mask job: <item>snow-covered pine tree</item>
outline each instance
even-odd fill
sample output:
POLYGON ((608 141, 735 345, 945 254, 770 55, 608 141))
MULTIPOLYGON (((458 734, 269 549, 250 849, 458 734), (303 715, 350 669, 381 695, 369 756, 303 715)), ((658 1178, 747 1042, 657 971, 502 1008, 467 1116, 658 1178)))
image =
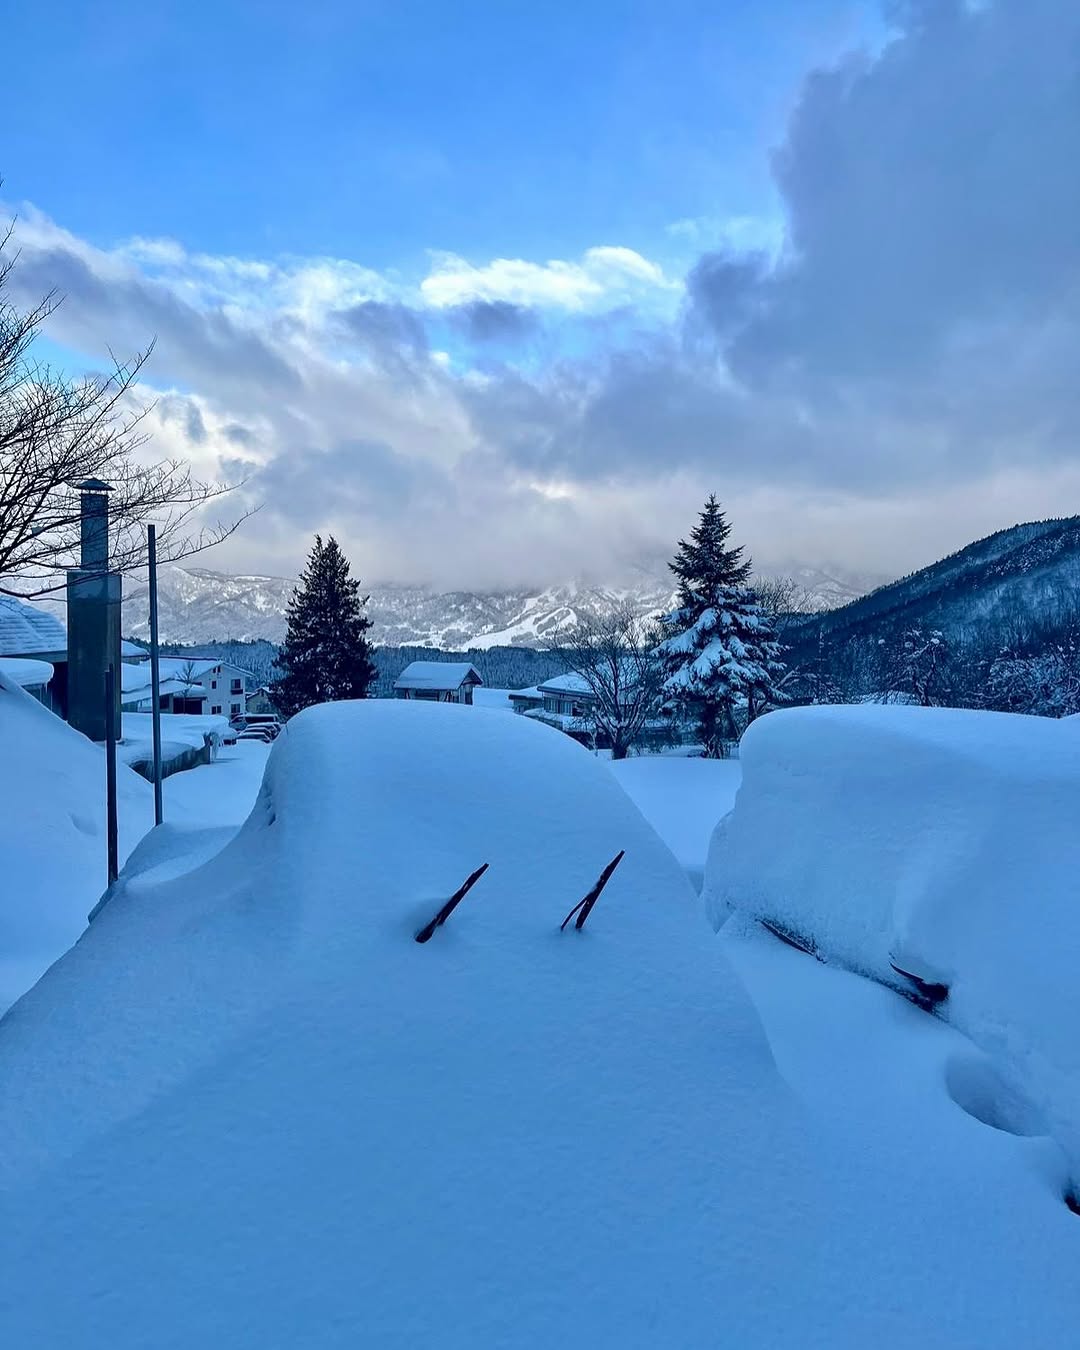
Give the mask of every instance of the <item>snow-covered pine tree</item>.
POLYGON ((274 664, 277 675, 270 688, 271 700, 286 719, 312 704, 366 697, 377 673, 372 658, 372 648, 365 635, 372 623, 364 612, 367 597, 360 597, 360 582, 350 577, 350 565, 332 535, 325 544, 317 534, 307 565, 289 602, 286 639, 274 664))
POLYGON ((746 584, 752 568, 741 547, 728 545, 731 528, 714 495, 710 495, 688 540, 681 540, 670 567, 678 581, 679 607, 662 620, 666 636, 657 650, 664 667, 664 692, 670 706, 695 720, 707 757, 723 757, 727 744, 737 738, 736 707, 745 702, 747 721, 782 699, 775 685, 785 668, 772 622, 746 584))

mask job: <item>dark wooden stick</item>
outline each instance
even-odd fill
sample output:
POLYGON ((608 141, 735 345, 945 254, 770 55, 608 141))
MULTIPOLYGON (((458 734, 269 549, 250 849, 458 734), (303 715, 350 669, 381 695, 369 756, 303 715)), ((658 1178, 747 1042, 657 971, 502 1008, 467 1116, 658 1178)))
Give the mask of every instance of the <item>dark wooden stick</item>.
POLYGON ((485 863, 470 875, 463 884, 439 910, 431 920, 420 930, 415 934, 415 941, 419 943, 425 943, 431 938, 437 927, 442 926, 463 898, 488 869, 490 864, 485 863))
POLYGON ((594 886, 584 898, 573 907, 560 926, 560 931, 564 930, 571 920, 577 915, 575 926, 577 930, 581 930, 598 898, 617 867, 625 855, 625 850, 621 850, 604 869, 594 886))

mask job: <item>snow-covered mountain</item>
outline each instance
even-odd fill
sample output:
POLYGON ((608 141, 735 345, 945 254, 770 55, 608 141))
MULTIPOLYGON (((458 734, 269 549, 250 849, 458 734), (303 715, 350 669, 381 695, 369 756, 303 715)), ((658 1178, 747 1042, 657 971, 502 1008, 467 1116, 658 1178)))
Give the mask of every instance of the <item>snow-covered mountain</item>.
MULTIPOLYGON (((641 616, 658 612, 669 606, 673 592, 670 579, 659 569, 654 573, 643 572, 631 585, 620 587, 571 583, 534 589, 440 592, 433 588, 395 584, 372 585, 367 610, 373 621, 372 638, 378 645, 415 645, 447 650, 517 645, 544 648, 558 630, 573 628, 580 619, 609 610, 614 604, 629 603, 641 616)), ((231 575, 202 568, 173 565, 161 568, 159 579, 160 634, 165 642, 195 643, 228 639, 281 641, 284 636, 286 609, 295 581, 275 576, 231 575)), ((878 581, 833 570, 794 568, 792 574, 814 608, 840 604, 866 592, 878 581)), ((145 582, 133 580, 125 593, 124 632, 131 637, 148 637, 148 597, 145 582)))

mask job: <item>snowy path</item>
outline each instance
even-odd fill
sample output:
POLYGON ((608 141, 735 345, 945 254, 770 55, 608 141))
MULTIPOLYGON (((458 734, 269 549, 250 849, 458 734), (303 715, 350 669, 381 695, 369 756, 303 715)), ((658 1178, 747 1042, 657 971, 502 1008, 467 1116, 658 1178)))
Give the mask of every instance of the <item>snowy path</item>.
POLYGON ((270 747, 259 741, 240 741, 236 745, 222 747, 213 763, 171 776, 163 783, 165 818, 187 827, 240 825, 251 811, 261 783, 270 747))
POLYGON ((657 755, 636 757, 610 763, 611 770, 637 807, 675 855, 697 890, 701 889, 709 843, 716 824, 733 807, 741 779, 741 766, 737 760, 710 760, 680 756, 657 755))

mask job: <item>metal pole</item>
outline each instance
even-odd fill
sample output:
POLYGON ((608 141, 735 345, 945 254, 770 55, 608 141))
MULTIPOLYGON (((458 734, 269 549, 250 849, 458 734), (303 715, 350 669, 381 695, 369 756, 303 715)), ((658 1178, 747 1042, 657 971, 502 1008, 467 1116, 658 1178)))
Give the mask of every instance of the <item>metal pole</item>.
POLYGON ((148 524, 148 534, 150 650, 152 705, 153 769, 155 813, 155 825, 161 825, 163 818, 160 700, 157 572, 156 541, 156 525, 148 524))
POLYGON ((116 730, 114 708, 115 667, 110 663, 105 676, 106 740, 108 880, 110 887, 117 878, 118 874, 117 778, 116 773, 116 730))

